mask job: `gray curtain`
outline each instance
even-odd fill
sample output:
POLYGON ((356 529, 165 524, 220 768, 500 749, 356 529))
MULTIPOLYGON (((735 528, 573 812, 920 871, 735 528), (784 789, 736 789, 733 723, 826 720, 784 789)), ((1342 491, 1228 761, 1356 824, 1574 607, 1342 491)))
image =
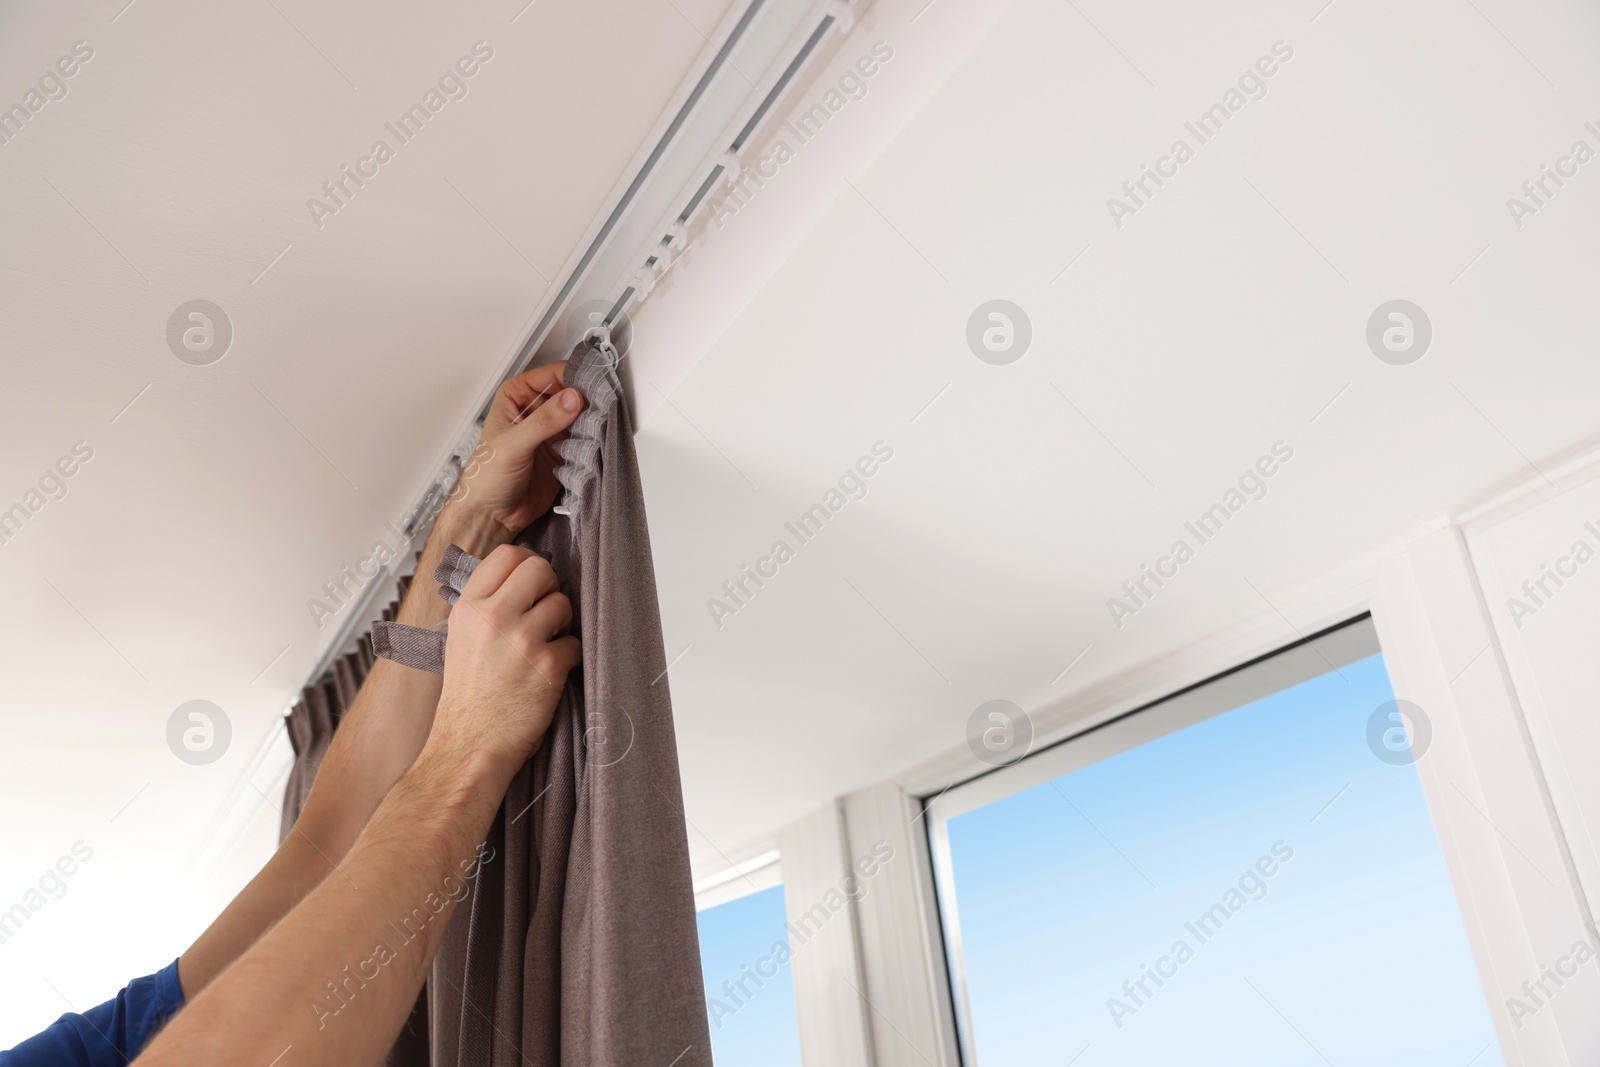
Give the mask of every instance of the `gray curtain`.
POLYGON ((583 666, 573 673, 540 751, 514 780, 488 839, 498 858, 483 867, 447 933, 429 985, 434 1067, 711 1067, 711 1055, 664 649, 639 475, 628 413, 607 350, 587 341, 573 351, 565 381, 585 395, 587 407, 561 447, 564 514, 548 513, 516 540, 550 559, 574 608, 575 628, 583 643, 583 666))
MULTIPOLYGON (((288 736, 295 755, 287 784, 280 827, 280 843, 286 839, 304 806, 339 719, 351 705, 376 659, 370 635, 361 635, 356 651, 339 658, 320 681, 303 689, 300 699, 285 718, 288 736)), ((386 608, 383 614, 384 621, 392 620, 398 612, 398 599, 386 608)), ((401 577, 397 596, 403 599, 411 580, 401 577)))
MULTIPOLYGON (((572 674, 540 750, 515 778, 487 838, 495 858, 482 865, 448 929, 419 1005, 388 1062, 400 1067, 712 1067, 664 648, 632 430, 609 347, 586 341, 573 350, 565 381, 585 395, 586 407, 560 447, 564 499, 516 540, 550 559, 574 608, 574 629, 583 642, 583 664, 572 674)), ((286 826, 302 802, 327 739, 310 689, 289 720, 304 736, 286 800, 286 826)), ((378 653, 438 669, 438 634, 379 625, 378 653)), ((373 643, 365 638, 358 659, 370 667, 373 643)))
MULTIPOLYGON (((337 659, 322 680, 302 690, 301 698, 286 716, 287 731, 295 756, 286 787, 280 829, 280 843, 288 837, 306 802, 317 773, 337 725, 352 703, 376 660, 370 633, 359 638, 357 650, 337 659)), ((427 998, 425 989, 387 1058, 385 1067, 429 1067, 429 1046, 427 998)), ((382 618, 390 622, 398 615, 399 601, 406 595, 411 579, 403 576, 398 583, 397 599, 384 610, 382 618)))

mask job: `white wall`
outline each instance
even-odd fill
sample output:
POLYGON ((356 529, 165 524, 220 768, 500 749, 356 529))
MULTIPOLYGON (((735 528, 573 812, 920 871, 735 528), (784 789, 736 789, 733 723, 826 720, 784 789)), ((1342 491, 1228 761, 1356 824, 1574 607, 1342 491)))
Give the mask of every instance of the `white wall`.
MULTIPOLYGON (((1600 934, 1590 934, 1600 890, 1600 782, 1593 771, 1600 735, 1600 454, 1592 452, 1529 479, 1449 521, 1439 520, 1377 559, 1357 561, 1281 604, 1290 627, 1307 632, 1367 609, 1373 613, 1397 695, 1421 705, 1433 731, 1418 766, 1507 1063, 1529 1067, 1573 1067, 1600 1062, 1600 958, 1578 964, 1571 951, 1580 940, 1600 948, 1600 934), (1536 603, 1521 586, 1560 565, 1562 585, 1548 577, 1536 603), (1542 978, 1556 994, 1534 1002, 1523 986, 1542 978), (1548 968, 1574 972, 1556 987, 1548 968)), ((886 839, 897 857, 851 906, 853 940, 842 938, 830 950, 829 970, 859 974, 867 1023, 853 1004, 848 1025, 833 1030, 829 1058, 805 1051, 808 1065, 847 1061, 889 1067, 958 1064, 929 864, 916 801, 974 772, 960 751, 887 776, 878 786, 839 799, 846 840, 813 832, 835 812, 815 813, 783 835, 785 870, 805 866, 814 885, 846 876, 848 858, 886 839)), ((1280 618, 1265 616, 1224 633, 1205 635, 1125 677, 1072 694, 1035 715, 1041 743, 1068 735, 1292 640, 1280 618)), ((796 969, 796 998, 804 1027, 818 1029, 838 1003, 837 981, 796 969)))

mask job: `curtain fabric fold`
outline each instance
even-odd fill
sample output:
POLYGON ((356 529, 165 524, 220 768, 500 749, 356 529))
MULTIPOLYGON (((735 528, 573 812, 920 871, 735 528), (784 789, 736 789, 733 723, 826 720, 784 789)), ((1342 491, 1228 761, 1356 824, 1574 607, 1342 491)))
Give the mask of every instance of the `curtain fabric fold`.
MULTIPOLYGON (((574 609, 574 630, 583 642, 583 665, 572 673, 539 752, 515 777, 490 832, 476 874, 444 937, 425 991, 426 1012, 415 1013, 388 1063, 400 1067, 429 1062, 433 1067, 712 1067, 679 773, 655 583, 633 437, 610 346, 585 339, 567 362, 565 383, 583 393, 587 406, 558 450, 565 460, 557 472, 566 490, 561 505, 516 538, 550 560, 574 609), (417 1035, 424 1035, 429 1054, 418 1060, 417 1035)), ((310 688, 289 718, 297 757, 286 798, 285 832, 299 810, 341 709, 338 691, 370 670, 372 643, 363 638, 362 650, 331 685, 310 688)))
MULTIPOLYGON (((361 636, 356 650, 336 660, 327 679, 303 689, 300 699, 286 717, 287 731, 295 757, 286 786, 280 831, 280 843, 288 837, 305 804, 337 724, 353 702, 377 657, 369 634, 361 636)), ((386 1067, 429 1067, 430 1048, 426 994, 424 990, 385 1062, 386 1067)), ((384 621, 394 620, 412 579, 404 576, 398 582, 397 599, 382 612, 384 621)))
MULTIPOLYGON (((285 717, 287 732, 295 757, 287 783, 280 827, 280 843, 287 838, 295 821, 303 809, 338 721, 354 701, 376 658, 370 635, 362 635, 356 650, 334 661, 326 680, 303 688, 300 699, 285 717)), ((383 618, 390 621, 398 613, 398 599, 385 609, 383 618)), ((401 578, 397 597, 403 599, 412 579, 401 578)))
POLYGON ((574 610, 574 629, 583 642, 583 664, 572 674, 539 753, 515 778, 489 837, 498 859, 483 865, 434 965, 430 999, 434 1067, 711 1067, 711 1058, 676 750, 655 584, 632 432, 613 366, 614 351, 587 340, 574 349, 564 381, 585 395, 586 409, 561 447, 564 514, 548 513, 516 540, 550 559, 574 610))

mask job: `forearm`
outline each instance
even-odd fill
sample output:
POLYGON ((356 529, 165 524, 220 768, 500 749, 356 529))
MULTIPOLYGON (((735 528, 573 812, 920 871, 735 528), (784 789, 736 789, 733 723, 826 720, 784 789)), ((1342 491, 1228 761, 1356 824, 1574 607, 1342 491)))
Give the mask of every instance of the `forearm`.
MULTIPOLYGON (((384 797, 416 759, 431 729, 442 686, 440 675, 405 667, 388 660, 377 660, 340 724, 295 828, 335 862, 348 850, 384 797)), ((432 629, 447 618, 450 606, 439 596, 433 575, 448 546, 453 543, 481 558, 509 537, 493 524, 446 508, 425 544, 414 579, 397 616, 399 623, 432 629)))
POLYGON ((509 779, 509 770, 472 756, 429 751, 395 785, 338 870, 191 1001, 136 1062, 143 1067, 198 1063, 271 1063, 292 1045, 295 1064, 379 1064, 412 1007, 442 933, 482 859, 479 850, 509 779))
MULTIPOLYGON (((308 894, 340 863, 385 796, 416 759, 429 735, 441 689, 441 677, 381 659, 375 664, 333 738, 305 806, 288 838, 251 882, 179 959, 179 978, 186 997, 193 998, 263 933, 308 894)), ((415 579, 402 604, 397 620, 424 628, 435 626, 448 615, 449 605, 438 596, 432 575, 449 544, 455 543, 476 555, 487 555, 506 535, 492 524, 447 508, 440 516, 422 552, 415 579)))

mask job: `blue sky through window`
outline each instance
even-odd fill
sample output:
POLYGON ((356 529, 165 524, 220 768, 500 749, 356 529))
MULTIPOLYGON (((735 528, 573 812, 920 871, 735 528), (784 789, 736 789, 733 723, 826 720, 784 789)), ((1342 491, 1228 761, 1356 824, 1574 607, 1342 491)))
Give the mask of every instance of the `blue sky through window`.
POLYGON ((788 946, 784 893, 780 884, 698 912, 702 967, 711 1019, 712 1049, 715 1067, 801 1067, 792 973, 787 962, 778 963, 777 945, 788 946))
POLYGON ((1327 1062, 1375 1067, 1499 1067, 1503 1063, 1416 770, 1381 762, 1366 746, 1367 717, 1392 694, 1381 656, 1374 655, 949 820, 949 845, 975 1048, 981 1067, 1148 1065, 1199 1067, 1326 1067, 1327 1062))

